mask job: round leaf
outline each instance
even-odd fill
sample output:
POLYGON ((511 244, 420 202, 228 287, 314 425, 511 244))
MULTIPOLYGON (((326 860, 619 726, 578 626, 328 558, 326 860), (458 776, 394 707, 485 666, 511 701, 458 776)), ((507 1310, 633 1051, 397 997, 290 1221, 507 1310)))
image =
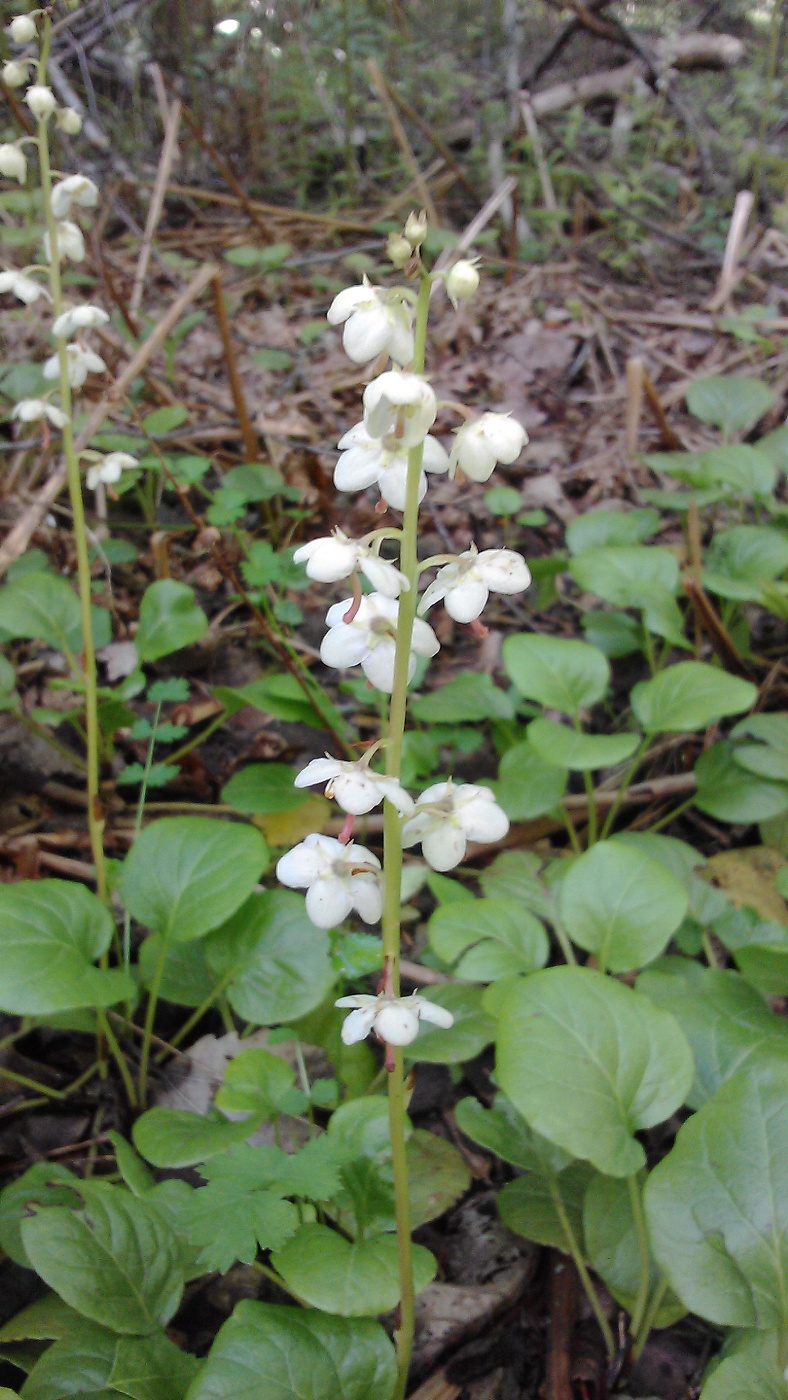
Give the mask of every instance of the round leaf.
POLYGON ((260 1047, 253 1047, 240 1052, 227 1066, 222 1084, 216 1095, 216 1106, 223 1111, 252 1113, 257 1118, 276 1118, 281 1103, 295 1082, 295 1073, 286 1060, 260 1047))
POLYGON ((529 820, 554 810, 560 803, 566 790, 568 775, 566 769, 544 761, 529 742, 526 740, 516 744, 505 753, 500 763, 498 783, 494 785, 496 799, 512 822, 529 820))
POLYGON ((206 963, 204 943, 197 941, 181 944, 165 939, 161 934, 154 934, 145 939, 140 949, 138 966, 143 985, 148 989, 156 976, 163 943, 165 943, 163 972, 160 979, 159 993, 162 998, 175 1004, 196 1008, 210 997, 216 985, 216 979, 206 963))
POLYGON ((161 579, 149 585, 142 599, 139 610, 139 627, 134 641, 141 662, 151 662, 198 641, 207 630, 208 620, 202 609, 195 603, 193 589, 172 579, 161 579))
POLYGON ((571 939, 585 950, 596 954, 601 968, 616 972, 627 971, 644 966, 662 953, 687 912, 688 896, 685 886, 652 857, 615 841, 600 841, 573 862, 560 887, 558 902, 562 922, 571 939))
POLYGON ((12 1014, 36 1016, 89 1007, 105 1007, 135 995, 133 982, 119 970, 96 969, 92 964, 109 946, 114 925, 106 907, 87 888, 67 880, 21 881, 13 885, 0 885, 0 1009, 12 1014))
POLYGON ((672 595, 678 590, 679 570, 675 555, 664 547, 652 546, 623 546, 590 549, 573 559, 570 565, 570 573, 579 587, 596 595, 616 607, 646 608, 655 592, 672 595))
POLYGON ((577 555, 591 548, 637 544, 653 535, 660 526, 660 514, 654 509, 634 509, 625 511, 613 510, 590 510, 570 522, 566 529, 566 542, 571 554, 577 555))
POLYGON ((714 1370, 704 1385, 701 1394, 702 1400, 788 1400, 788 1383, 781 1367, 767 1357, 757 1354, 728 1357, 714 1370))
POLYGON ((756 702, 757 690, 753 684, 713 666, 694 661, 684 661, 671 666, 651 679, 637 684, 631 692, 632 709, 646 733, 681 732, 703 729, 722 718, 748 710, 756 702))
POLYGON ((624 985, 588 968, 555 967, 518 980, 506 993, 499 1022, 496 1071, 501 1087, 532 1128, 576 1157, 590 1160, 599 1170, 614 1176, 627 1176, 644 1166, 645 1154, 634 1133, 663 1121, 684 1102, 693 1077, 692 1052, 675 1020, 624 985))
POLYGON ((788 810, 788 783, 771 781, 748 772, 737 763, 735 747, 729 741, 713 745, 702 753, 694 766, 698 785, 694 803, 700 810, 719 820, 746 824, 765 821, 779 816, 788 810))
POLYGON ((507 673, 522 696, 550 708, 574 715, 581 709, 595 704, 604 694, 609 684, 610 672, 607 659, 601 651, 585 642, 530 634, 520 634, 506 639, 503 645, 503 660, 507 673))
POLYGON ((450 1064, 465 1062, 474 1058, 495 1038, 495 1021, 482 1007, 482 988, 452 984, 430 987, 428 999, 448 1009, 454 1015, 454 1024, 448 1029, 437 1027, 426 1028, 423 1022, 417 1039, 405 1052, 408 1060, 450 1064))
POLYGON ((622 763, 633 754, 639 743, 639 736, 635 734, 596 735, 579 732, 562 723, 541 717, 529 724, 527 732, 528 741, 544 761, 573 770, 585 771, 596 770, 622 763))
POLYGON ((546 965, 549 952, 547 935, 538 919, 513 900, 492 898, 475 900, 471 903, 461 900, 445 904, 434 912, 429 922, 430 944, 441 959, 456 966, 455 973, 458 977, 473 981, 492 981, 509 973, 530 972, 546 965))
POLYGON ((209 965, 227 985, 230 1004, 240 1017, 259 1025, 293 1021, 320 1005, 336 979, 329 958, 329 940, 325 931, 314 926, 306 915, 303 897, 287 891, 275 890, 253 895, 231 919, 209 939, 206 950, 209 965))
MULTIPOLYGON (((272 1264, 296 1295, 310 1305, 343 1317, 373 1316, 388 1311, 397 1305, 400 1296, 396 1237, 389 1235, 379 1235, 370 1239, 351 1242, 324 1224, 304 1224, 296 1236, 272 1256, 272 1264)), ((414 1284, 418 1293, 433 1279, 437 1268, 434 1256, 422 1246, 414 1245, 413 1250, 414 1284)))
POLYGON ((767 1063, 736 1075, 680 1129, 673 1149, 652 1172, 644 1196, 653 1250, 672 1287, 689 1309, 717 1325, 784 1329, 788 1323, 788 1293, 785 1282, 788 1271, 788 1117, 785 1106, 786 1068, 767 1063))
POLYGON ((699 459, 699 470, 709 484, 719 484, 729 487, 733 493, 747 497, 754 496, 768 496, 774 489, 776 481, 776 468, 768 456, 756 448, 746 444, 717 447, 703 454, 699 459))
POLYGON ((593 1170, 584 1162, 574 1162, 558 1176, 552 1175, 543 1176, 527 1173, 504 1186, 498 1197, 498 1210, 504 1224, 511 1230, 536 1243, 570 1253, 569 1235, 566 1228, 567 1221, 581 1253, 585 1253, 583 1238, 583 1200, 593 1170))
POLYGON ((235 773, 221 791, 221 801, 242 813, 261 814, 285 812, 303 805, 309 799, 309 794, 294 787, 295 770, 288 765, 270 762, 249 765, 235 773))
POLYGON ((42 641, 62 652, 77 655, 81 649, 81 625, 79 601, 71 586, 61 578, 44 570, 23 575, 0 589, 0 636, 12 638, 29 638, 42 641))
MULTIPOLYGON (((640 1273, 640 1262, 636 1230, 628 1182, 621 1178, 610 1177, 599 1174, 590 1179, 583 1203, 583 1225, 588 1260, 621 1306, 631 1313, 637 1296, 640 1273)), ((675 1296, 669 1293, 661 1303, 654 1325, 658 1328, 665 1328, 683 1316, 687 1310, 675 1296)), ((658 1271, 650 1259, 649 1280, 649 1295, 653 1294, 659 1279, 658 1271)), ((639 1179, 638 1190, 643 1185, 639 1179)))
POLYGON ((124 864, 119 887, 125 906, 134 918, 156 932, 183 942, 200 937, 223 922, 246 900, 267 865, 268 851, 262 835, 251 826, 200 817, 164 818, 148 826, 136 840, 124 864))
POLYGON ((155 1166, 179 1169, 207 1161, 247 1138, 253 1131, 253 1126, 246 1120, 231 1122, 218 1114, 201 1115, 185 1110, 156 1107, 141 1115, 134 1125, 133 1134, 134 1145, 140 1154, 155 1166))
POLYGON ((474 1098, 465 1098, 456 1105, 455 1116, 460 1130, 473 1141, 515 1166, 540 1176, 556 1175, 567 1167, 572 1159, 563 1150, 533 1131, 504 1095, 497 1094, 492 1108, 486 1109, 474 1098))
POLYGON ((431 1132, 419 1129, 414 1132, 407 1145, 408 1173, 411 1228, 415 1229, 443 1214, 467 1191, 471 1183, 470 1172, 462 1156, 453 1144, 431 1132))
POLYGON ((73 1206, 76 1202, 77 1180, 71 1172, 57 1163, 40 1162, 33 1165, 13 1182, 4 1188, 0 1197, 0 1246, 14 1262, 28 1269, 33 1267, 26 1253, 21 1234, 21 1224, 29 1218, 31 1209, 37 1206, 73 1206))
POLYGON ((761 381, 743 376, 725 375, 716 375, 694 380, 687 391, 687 405, 691 413, 703 422, 721 429, 726 435, 736 431, 744 431, 758 421, 774 402, 775 395, 772 389, 761 381))

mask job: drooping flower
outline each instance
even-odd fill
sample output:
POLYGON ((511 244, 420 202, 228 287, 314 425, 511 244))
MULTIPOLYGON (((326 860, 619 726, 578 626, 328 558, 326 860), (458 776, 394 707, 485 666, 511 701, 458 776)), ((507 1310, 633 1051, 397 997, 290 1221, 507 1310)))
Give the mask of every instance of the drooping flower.
POLYGON ((17 44, 25 44, 31 42, 36 36, 36 27, 35 22, 29 15, 21 14, 12 18, 7 31, 12 41, 17 44))
POLYGON ((25 423, 46 419, 56 427, 61 429, 69 420, 68 415, 59 408, 42 399, 26 399, 18 402, 12 410, 11 417, 25 423))
POLYGON ((445 871, 453 868, 464 859, 468 840, 486 843, 501 840, 509 831, 509 821, 488 788, 467 784, 456 784, 450 779, 426 789, 417 801, 414 814, 404 825, 402 834, 403 846, 407 848, 421 842, 423 856, 435 871, 445 871))
POLYGON ((475 421, 467 424, 459 429, 451 455, 452 471, 458 464, 469 478, 481 482, 488 480, 497 463, 510 464, 516 460, 528 440, 528 436, 523 427, 508 414, 488 412, 475 421))
MULTIPOLYGON (((77 224, 70 220, 60 220, 56 225, 56 245, 58 259, 61 263, 64 259, 75 262, 83 261, 85 257, 85 246, 84 237, 81 230, 77 224)), ((52 247, 48 230, 44 235, 43 241, 45 254, 47 261, 52 261, 52 247)))
MULTIPOLYGON (((107 367, 105 361, 94 351, 84 348, 75 341, 66 345, 68 380, 72 388, 81 388, 85 383, 89 373, 106 371, 107 367)), ((60 368, 59 357, 56 353, 46 361, 43 368, 44 377, 53 380, 59 378, 60 368)))
POLYGON ((23 86, 28 81, 28 70, 31 62, 26 59, 11 59, 4 64, 2 70, 2 77, 5 84, 12 89, 23 86))
MULTIPOLYGON (((338 445, 343 451, 335 466, 334 483, 340 491, 360 491, 376 483, 383 499, 393 508, 402 511, 405 507, 408 463, 407 450, 392 433, 377 439, 371 436, 363 422, 352 427, 341 439, 338 445)), ((449 456, 439 441, 430 435, 424 439, 422 467, 419 483, 419 502, 423 499, 427 490, 427 473, 446 473, 449 469, 449 456)))
POLYGON ((2 143, 0 147, 0 174, 6 177, 18 180, 20 184, 24 184, 27 174, 27 161, 24 153, 19 146, 13 143, 2 143))
POLYGON ((280 859, 275 872, 281 883, 291 888, 306 889, 306 912, 316 927, 329 928, 345 920, 354 908, 365 923, 375 923, 381 918, 382 898, 379 873, 381 861, 364 847, 355 843, 343 844, 335 838, 313 832, 280 859))
POLYGON ((422 210, 418 215, 413 211, 409 214, 404 227, 404 235, 414 248, 421 246, 428 232, 428 223, 426 211, 422 210))
POLYGON ((343 346, 350 359, 359 364, 369 363, 385 350, 397 364, 407 365, 413 359, 414 345, 412 326, 414 309, 400 291, 373 287, 365 278, 363 284, 346 288, 335 297, 326 316, 331 325, 344 325, 343 346))
POLYGON ((56 126, 65 133, 69 135, 78 135, 82 128, 82 117, 76 109, 69 107, 58 108, 55 114, 55 118, 56 126))
POLYGON ((466 300, 472 297, 479 287, 480 279, 477 267, 478 259, 457 261, 446 274, 445 283, 447 293, 451 302, 456 309, 460 300, 466 300))
POLYGON ((423 612, 442 599, 450 616, 458 622, 468 623, 479 617, 487 602, 490 592, 512 594, 524 591, 531 583, 531 574, 522 556, 508 549, 491 549, 478 553, 474 546, 440 569, 435 579, 425 590, 418 609, 423 612))
POLYGON ((62 313, 54 322, 51 329, 54 337, 69 340, 76 330, 92 328, 107 324, 110 318, 104 310, 94 305, 86 304, 81 304, 62 313))
POLYGON ((378 376, 367 385, 363 393, 364 425, 370 437, 381 438, 393 433, 402 448, 409 448, 423 442, 437 415, 437 402, 435 394, 428 382, 418 375, 397 370, 389 370, 378 376))
POLYGON ((339 806, 346 812, 353 815, 365 814, 387 799, 393 804, 401 816, 411 815, 414 808, 413 800, 395 778, 370 770, 367 755, 356 761, 342 761, 327 757, 311 760, 295 779, 293 785, 299 788, 326 783, 325 795, 336 800, 339 806))
POLYGON ((380 558, 373 548, 362 540, 353 540, 336 528, 331 536, 317 538, 299 547, 293 555, 295 562, 305 564, 307 576, 319 582, 335 582, 350 576, 356 569, 360 569, 375 589, 386 596, 394 598, 410 587, 407 577, 391 563, 380 558))
MULTIPOLYGON (((395 642, 398 613, 398 602, 377 592, 362 597, 355 614, 349 622, 345 619, 353 604, 352 598, 336 603, 328 611, 326 618, 329 630, 324 637, 320 650, 321 659, 328 666, 343 669, 359 665, 372 685, 388 694, 393 690, 395 654, 395 642)), ((420 618, 414 621, 408 672, 409 680, 415 672, 418 656, 431 657, 439 651, 439 643, 431 627, 420 618)))
POLYGON ((343 1042, 348 1045, 361 1041, 373 1030, 385 1043, 396 1046, 404 1046, 413 1042, 418 1034, 420 1020, 448 1029, 454 1023, 454 1017, 447 1009, 417 994, 396 998, 382 994, 378 996, 360 994, 340 998, 334 1004, 341 1008, 353 1008, 343 1024, 341 1034, 343 1042))
POLYGON ((40 120, 46 120, 51 116, 57 105, 56 100, 51 88, 45 85, 35 84, 26 89, 25 100, 34 116, 40 120))
POLYGON ((42 284, 18 272, 9 270, 0 273, 0 293, 11 293, 27 305, 33 304, 42 294, 48 298, 49 294, 42 284))
POLYGON ((51 196, 51 210, 56 219, 66 218, 70 213, 72 204, 86 208, 95 206, 98 198, 98 188, 94 182, 83 174, 75 174, 65 178, 54 185, 51 196))
POLYGON ((139 466, 138 460, 132 455, 119 450, 108 454, 89 468, 86 478, 86 483, 89 489, 94 490, 100 484, 115 484, 120 478, 124 470, 139 466))

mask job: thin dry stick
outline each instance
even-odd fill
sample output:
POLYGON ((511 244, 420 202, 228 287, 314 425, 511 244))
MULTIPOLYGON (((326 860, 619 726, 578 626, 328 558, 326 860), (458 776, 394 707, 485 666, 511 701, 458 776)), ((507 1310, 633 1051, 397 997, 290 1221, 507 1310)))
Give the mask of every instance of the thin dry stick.
POLYGON ((626 402, 625 425, 625 445, 627 454, 631 456, 636 452, 638 436, 642 413, 645 365, 642 357, 631 357, 626 364, 626 402))
POLYGON ((140 309, 146 276, 152 250, 155 232, 161 213, 174 158, 181 113, 181 102, 175 98, 170 107, 160 160, 141 245, 129 305, 131 316, 136 316, 140 309))
POLYGON ((643 376, 643 385, 648 403, 659 429, 663 444, 670 450, 684 451, 684 442, 668 422, 663 405, 655 386, 648 372, 644 367, 643 376))
POLYGON ((540 131, 529 94, 521 93, 520 109, 527 134, 531 143, 532 152, 539 176, 545 208, 553 212, 557 211, 558 205, 540 131))
POLYGON ((368 58, 365 62, 365 66, 385 111, 395 139, 400 149, 417 188, 422 206, 426 211, 431 225, 435 228, 440 227, 440 220, 430 193, 388 90, 382 71, 374 58, 368 58))
MULTIPOLYGON (((208 263, 203 266, 125 367, 107 393, 94 407, 86 423, 76 439, 75 446, 78 452, 87 446, 113 408, 141 372, 181 318, 186 307, 200 295, 219 270, 216 264, 208 263)), ((7 536, 0 549, 0 577, 5 573, 13 561, 23 553, 45 513, 66 485, 67 473, 65 463, 60 463, 7 536)))
MULTIPOLYGON (((231 207, 247 207, 281 219, 286 223, 308 223, 331 230, 338 229, 370 234, 370 223, 349 219, 331 214, 320 214, 310 211, 287 208, 259 200, 241 199, 237 196, 205 189, 198 186, 171 183, 169 187, 169 195, 177 195, 231 207)), ((147 182, 128 179, 123 183, 136 187, 147 188, 147 182)))
POLYGON ((212 281, 212 287, 215 312, 220 333, 233 400, 241 432, 245 453, 249 462, 254 462, 258 454, 258 440, 250 418, 232 341, 223 290, 221 277, 217 272, 212 281))
POLYGON ((707 304, 710 311, 717 311, 725 304, 737 281, 737 268, 747 225, 754 202, 753 195, 748 189, 736 195, 721 271, 717 287, 712 297, 707 304))

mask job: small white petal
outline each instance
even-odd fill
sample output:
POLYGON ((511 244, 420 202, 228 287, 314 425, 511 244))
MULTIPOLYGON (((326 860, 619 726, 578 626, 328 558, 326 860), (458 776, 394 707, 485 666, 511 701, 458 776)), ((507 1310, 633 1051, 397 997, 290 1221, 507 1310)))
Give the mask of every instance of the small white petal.
POLYGON ((319 758, 311 761, 297 774, 294 780, 294 787, 301 788, 319 784, 324 784, 338 775, 342 770, 343 765, 340 761, 329 758, 319 758))
MULTIPOLYGON (((393 638, 381 638, 372 649, 367 651, 361 662, 362 669, 366 677, 374 687, 388 694, 393 691, 395 658, 395 643, 393 638)), ((407 679, 412 679, 416 666, 416 657, 411 653, 407 679)))
POLYGON ((367 308, 357 310, 346 322, 343 334, 343 346, 348 356, 354 363, 365 364, 376 358, 384 350, 388 347, 390 336, 390 322, 384 307, 379 304, 367 308))
MULTIPOLYGON (((368 633, 365 628, 351 624, 339 623, 330 628, 323 638, 320 648, 321 659, 325 665, 338 669, 345 669, 361 663, 369 647, 368 633)), ((345 600, 345 612, 351 605, 351 600, 345 600)))
POLYGON ((485 550, 476 557, 474 567, 491 591, 506 594, 511 594, 526 590, 531 581, 531 575, 525 560, 515 551, 504 549, 485 550))
POLYGON ((352 899, 348 881, 329 875, 319 877, 308 889, 306 896, 306 912, 311 921, 319 928, 330 928, 343 922, 352 910, 352 899))
POLYGON ((22 149, 14 143, 2 143, 0 147, 0 174, 10 178, 18 180, 21 185, 25 182, 27 171, 27 162, 26 157, 22 149))
POLYGON ((63 312, 54 322, 52 326, 52 333, 54 337, 68 340, 77 329, 93 328, 108 323, 110 318, 104 310, 96 306, 88 304, 82 304, 63 312))
POLYGON ((367 284, 350 287, 342 290, 334 299, 327 314, 327 319, 331 325, 338 325, 343 323, 360 309, 367 309, 375 305, 378 300, 378 290, 367 284))
POLYGON ((428 435, 424 442, 424 447, 422 463, 424 470, 429 473, 447 473, 450 466, 450 457, 443 445, 435 438, 428 435))
POLYGON ((55 184, 52 190, 51 203, 52 212, 57 219, 67 218, 73 203, 81 207, 92 207, 96 205, 98 197, 98 188, 92 180, 82 174, 75 174, 64 179, 55 184))
POLYGON ((23 274, 10 271, 0 272, 0 293, 10 292, 27 305, 33 304, 41 295, 49 296, 45 288, 39 283, 23 274))
POLYGON ((34 116, 40 120, 46 120, 54 111, 57 105, 52 89, 44 85, 35 84, 26 89, 25 100, 34 116))
POLYGON ((382 912, 382 893, 379 880, 374 876, 366 873, 355 876, 348 882, 349 892, 353 905, 364 922, 371 924, 379 922, 382 912))
POLYGON ((405 575, 391 563, 365 550, 359 557, 358 563, 362 573, 368 578, 374 589, 388 597, 397 598, 402 591, 408 591, 410 586, 409 581, 405 575))
POLYGON ((374 1019, 374 1029, 386 1043, 398 1046, 405 1046, 415 1040, 419 1030, 419 1019, 416 1009, 412 1009, 401 1000, 391 1000, 383 1002, 374 1019))
MULTIPOLYGON (((344 1044, 351 1045, 362 1041, 371 1031, 376 1015, 376 1010, 374 1004, 372 1007, 355 1009, 344 1021, 341 1032, 341 1037, 344 1044)), ((343 1004, 347 999, 340 999, 337 1005, 343 1004)))
POLYGON ((414 620, 411 646, 416 655, 424 657, 433 657, 440 649, 440 644, 436 635, 431 626, 422 619, 417 618, 414 620))
POLYGON ((276 874, 279 881, 291 888, 303 888, 318 879, 325 870, 330 860, 323 848, 301 842, 279 859, 276 868, 276 874))
POLYGON ((352 994, 335 1000, 334 1005, 339 1008, 359 1008, 364 1009, 377 1007, 378 997, 367 994, 352 994))
POLYGON ((462 623, 469 623, 480 616, 488 600, 489 591, 485 583, 471 572, 457 582, 454 586, 447 589, 445 595, 445 609, 453 619, 462 623))
POLYGON ((425 998, 419 996, 413 999, 418 1001, 418 1012, 420 1020, 429 1022, 446 1029, 450 1028, 454 1022, 454 1015, 444 1007, 425 998))
POLYGON ((455 808, 459 822, 468 839, 479 842, 487 843, 501 840, 509 831, 509 820, 495 801, 494 796, 489 789, 463 784, 456 789, 455 808))
POLYGON ((421 844, 424 858, 433 869, 440 872, 454 868, 463 860, 467 848, 466 836, 461 827, 451 819, 442 821, 423 836, 421 844))
POLYGON ((36 23, 29 15, 21 14, 13 17, 8 27, 8 32, 12 41, 17 44, 25 44, 31 42, 36 36, 36 23))

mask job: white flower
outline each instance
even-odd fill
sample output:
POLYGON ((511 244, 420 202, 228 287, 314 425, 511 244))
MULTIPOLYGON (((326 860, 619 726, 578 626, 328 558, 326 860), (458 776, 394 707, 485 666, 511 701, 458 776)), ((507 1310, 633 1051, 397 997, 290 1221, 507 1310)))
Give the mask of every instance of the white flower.
POLYGON ((339 761, 326 756, 311 761, 295 778, 294 786, 299 788, 326 783, 325 795, 336 800, 340 807, 349 814, 360 815, 369 812, 386 798, 394 805, 401 816, 410 815, 415 807, 413 801, 395 778, 372 771, 368 765, 368 757, 355 761, 339 761))
POLYGON ((27 44, 36 37, 36 26, 34 21, 29 15, 16 15, 11 21, 7 31, 12 41, 17 44, 27 44))
MULTIPOLYGON (((324 664, 339 669, 360 665, 369 682, 379 690, 390 693, 393 687, 398 602, 377 592, 362 597, 356 613, 349 623, 344 620, 353 603, 352 598, 336 603, 328 611, 326 619, 329 629, 323 639, 319 653, 324 664)), ((431 627, 419 618, 414 621, 408 672, 409 680, 415 672, 417 656, 431 657, 439 651, 439 643, 431 627)))
POLYGON ((479 287, 480 279, 476 264, 478 260, 460 260, 453 265, 447 274, 445 280, 446 291, 456 310, 459 301, 471 298, 479 287))
POLYGON ((40 120, 46 120, 55 110, 57 103, 51 88, 45 85, 35 84, 28 88, 25 97, 25 101, 36 118, 40 120))
POLYGON ((423 442, 437 415, 437 400, 431 386, 418 375, 390 369, 368 383, 363 395, 364 413, 364 426, 371 437, 381 438, 392 432, 396 436, 402 448, 409 448, 423 442))
POLYGON ((42 399, 26 399, 16 403, 10 416, 24 423, 47 419, 57 428, 61 428, 69 421, 68 416, 62 410, 42 399))
MULTIPOLYGON (((401 511, 405 508, 408 462, 407 450, 392 433, 380 438, 370 436, 364 424, 360 423, 351 428, 341 439, 338 445, 343 452, 335 467, 334 483, 339 491, 361 491, 374 484, 378 485, 382 498, 393 508, 401 511)), ((424 441, 418 500, 423 500, 427 490, 427 478, 424 472, 443 473, 449 470, 449 456, 439 441, 430 435, 424 441)))
POLYGON ((319 582, 334 582, 348 577, 359 567, 375 589, 389 597, 395 598, 410 587, 407 577, 391 563, 380 558, 373 548, 365 544, 364 540, 354 540, 348 537, 339 529, 335 529, 333 535, 315 539, 299 547, 294 554, 294 561, 305 564, 307 576, 319 582))
POLYGON ((443 598, 449 616, 459 622, 468 623, 479 617, 491 592, 510 594, 524 591, 531 582, 530 572, 523 558, 516 552, 505 549, 492 549, 478 553, 474 546, 440 569, 422 597, 418 610, 423 612, 443 598))
POLYGON ((458 431, 451 455, 452 469, 458 464, 469 478, 481 482, 489 478, 497 463, 511 464, 516 460, 528 440, 527 432, 508 414, 488 412, 472 423, 466 424, 458 431))
POLYGON ((81 174, 75 174, 60 181, 53 186, 51 197, 51 210, 57 220, 67 217, 73 204, 86 208, 95 206, 98 198, 98 188, 92 180, 81 174))
POLYGON ((91 466, 87 472, 86 481, 88 489, 95 490, 99 483, 106 484, 114 484, 120 479, 123 470, 138 467, 138 460, 130 454, 121 451, 117 451, 108 454, 100 461, 91 466))
POLYGON ((110 319, 107 313, 99 307, 88 304, 81 304, 62 313, 54 322, 52 326, 52 334, 57 338, 68 340, 78 329, 92 328, 106 324, 110 319))
POLYGON ((10 292, 27 305, 32 304, 40 295, 49 296, 46 290, 41 284, 19 272, 11 271, 0 272, 0 293, 10 292))
POLYGON ((21 185, 25 182, 27 171, 27 162, 24 152, 14 143, 2 143, 0 147, 0 174, 9 178, 17 179, 21 185))
MULTIPOLYGON (((83 386, 89 373, 106 371, 107 367, 103 359, 96 353, 74 342, 66 345, 68 379, 71 387, 77 389, 83 386)), ((43 374, 45 378, 53 380, 58 378, 60 373, 59 355, 55 354, 46 361, 43 368, 43 374)))
POLYGON ((412 211, 407 218, 404 228, 404 237, 415 247, 419 247, 424 242, 428 229, 428 223, 426 212, 422 211, 418 215, 412 211))
POLYGON ((313 833, 282 857, 276 867, 277 878, 285 885, 294 888, 306 888, 306 911, 311 921, 319 928, 329 928, 344 921, 354 907, 366 923, 375 923, 381 918, 382 898, 379 873, 381 863, 375 855, 356 843, 343 844, 335 838, 313 833))
MULTIPOLYGON (((62 262, 65 258, 76 263, 85 259, 85 246, 84 237, 81 230, 77 224, 69 220, 61 220, 56 225, 56 240, 58 261, 62 262)), ((52 261, 52 249, 48 230, 44 235, 43 242, 46 261, 52 261)))
POLYGON ((6 62, 2 69, 2 78, 6 85, 11 88, 20 87, 27 82, 28 76, 29 60, 23 59, 14 59, 6 62))
POLYGON ((69 107, 57 109, 55 116, 56 126, 65 133, 69 135, 77 135, 81 131, 82 125, 82 117, 76 109, 69 107))
POLYGON ((414 345, 412 327, 413 309, 399 291, 382 289, 371 286, 365 278, 363 284, 345 289, 336 296, 326 315, 331 326, 344 324, 343 346, 350 359, 359 364, 368 363, 385 350, 397 364, 407 364, 413 359, 414 345))
POLYGON ((407 997, 396 998, 382 994, 377 996, 359 994, 340 998, 335 1002, 335 1006, 354 1008, 344 1022, 341 1033, 343 1042, 348 1045, 361 1041, 373 1030, 388 1045, 407 1046, 415 1040, 422 1020, 447 1029, 453 1024, 454 1017, 447 1009, 417 994, 407 997))
POLYGON ((403 846, 407 848, 421 842, 422 852, 429 865, 437 871, 447 871, 463 861, 468 840, 487 843, 501 840, 509 831, 509 821, 489 789, 468 784, 454 784, 451 779, 426 789, 417 801, 414 816, 405 823, 402 834, 403 846))

